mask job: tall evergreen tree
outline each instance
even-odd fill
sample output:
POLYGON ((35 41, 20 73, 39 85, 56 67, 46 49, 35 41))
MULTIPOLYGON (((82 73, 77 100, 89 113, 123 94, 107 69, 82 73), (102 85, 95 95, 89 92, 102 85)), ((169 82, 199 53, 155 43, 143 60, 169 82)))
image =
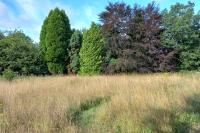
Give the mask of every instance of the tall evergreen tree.
POLYGON ((105 41, 105 40, 102 34, 99 26, 94 23, 92 23, 91 28, 83 34, 83 43, 82 47, 80 51, 80 74, 84 74, 88 75, 97 74, 101 73, 102 69, 102 67, 103 57, 102 57, 105 41))
POLYGON ((70 55, 69 53, 70 57, 69 72, 75 74, 79 71, 80 67, 80 54, 79 56, 80 49, 82 45, 82 35, 80 31, 74 31, 74 33, 73 33, 71 38, 69 47, 70 51, 70 55))
POLYGON ((55 74, 63 74, 66 70, 67 62, 69 57, 69 53, 68 48, 71 35, 71 31, 70 27, 69 20, 64 10, 61 10, 57 8, 53 9, 55 10, 50 11, 50 12, 47 18, 46 18, 42 27, 41 35, 40 36, 40 47, 41 53, 47 63, 48 67, 50 73, 55 74))
POLYGON ((48 17, 44 20, 40 34, 40 53, 42 56, 45 61, 46 44, 46 31, 47 25, 48 17))

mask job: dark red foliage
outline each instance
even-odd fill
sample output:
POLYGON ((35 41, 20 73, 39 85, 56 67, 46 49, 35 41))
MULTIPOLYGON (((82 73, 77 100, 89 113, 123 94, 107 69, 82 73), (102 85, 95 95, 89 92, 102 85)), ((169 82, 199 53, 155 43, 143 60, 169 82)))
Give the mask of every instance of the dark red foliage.
POLYGON ((106 7, 106 11, 100 14, 100 19, 102 23, 102 30, 107 40, 107 57, 105 61, 104 68, 105 73, 130 72, 148 72, 167 71, 171 71, 175 70, 175 65, 173 65, 175 52, 172 50, 165 47, 161 45, 160 38, 160 34, 162 33, 161 22, 162 17, 157 7, 154 2, 146 6, 148 7, 143 8, 136 5, 132 8, 124 3, 111 3, 106 7), (117 62, 112 63, 113 58, 117 62))

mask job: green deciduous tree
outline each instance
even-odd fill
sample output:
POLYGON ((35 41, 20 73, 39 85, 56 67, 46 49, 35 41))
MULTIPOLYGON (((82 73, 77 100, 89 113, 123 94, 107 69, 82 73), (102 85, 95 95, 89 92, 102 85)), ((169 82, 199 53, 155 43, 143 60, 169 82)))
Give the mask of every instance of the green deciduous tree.
POLYGON ((200 14, 195 14, 194 11, 194 3, 189 2, 186 5, 178 3, 175 5, 171 6, 171 8, 168 12, 166 9, 163 13, 163 22, 164 32, 162 36, 162 42, 169 47, 175 48, 178 52, 179 58, 179 68, 185 70, 196 70, 200 69, 200 53, 199 55, 200 47, 200 14))
POLYGON ((81 64, 80 70, 80 74, 84 74, 88 75, 97 74, 101 73, 102 67, 101 69, 102 63, 103 57, 102 57, 105 41, 102 34, 99 26, 94 23, 92 23, 91 28, 83 34, 83 43, 82 47, 80 51, 80 66, 81 64))
POLYGON ((66 70, 66 69, 68 58, 69 53, 68 48, 71 35, 71 31, 70 27, 69 20, 64 10, 61 10, 57 8, 56 8, 50 12, 48 16, 45 20, 43 25, 42 28, 40 36, 40 51, 44 58, 47 63, 48 67, 50 73, 55 74, 63 74, 66 70))
POLYGON ((70 61, 69 68, 69 72, 72 73, 76 74, 79 71, 80 67, 80 57, 79 55, 80 49, 82 45, 82 35, 80 31, 75 31, 72 35, 70 42, 69 48, 70 50, 70 61))
POLYGON ((41 74, 45 74, 49 71, 47 71, 45 63, 42 61, 40 56, 38 47, 34 44, 32 40, 23 33, 19 31, 14 31, 16 32, 12 32, 7 36, 4 39, 0 40, 0 71, 5 71, 3 70, 9 69, 19 74, 20 75, 29 75, 33 74, 37 75, 41 74))

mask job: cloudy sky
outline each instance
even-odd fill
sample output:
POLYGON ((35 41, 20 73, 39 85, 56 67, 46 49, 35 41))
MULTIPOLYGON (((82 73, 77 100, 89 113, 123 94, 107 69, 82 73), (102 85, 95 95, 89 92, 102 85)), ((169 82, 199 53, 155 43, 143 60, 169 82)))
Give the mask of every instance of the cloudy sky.
MULTIPOLYGON (((9 30, 18 29, 22 30, 35 41, 39 43, 39 35, 43 21, 48 14, 48 12, 52 9, 56 7, 58 7, 65 10, 67 15, 70 19, 71 26, 74 28, 80 29, 84 28, 88 28, 92 20, 93 21, 98 22, 98 14, 102 12, 105 8, 105 7, 108 3, 109 2, 113 2, 122 1, 127 3, 133 6, 135 2, 141 5, 145 5, 153 0, 0 0, 0 30, 9 30)), ((160 5, 160 9, 169 8, 171 4, 175 4, 176 2, 187 3, 187 0, 154 0, 160 5)), ((192 0, 196 5, 195 10, 200 10, 200 4, 199 0, 192 0)))

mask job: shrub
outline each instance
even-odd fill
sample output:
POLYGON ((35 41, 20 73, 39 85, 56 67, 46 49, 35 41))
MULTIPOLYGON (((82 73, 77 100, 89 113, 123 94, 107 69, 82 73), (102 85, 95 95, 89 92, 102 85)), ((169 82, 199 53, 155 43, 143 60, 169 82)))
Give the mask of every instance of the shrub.
POLYGON ((3 73, 3 76, 6 80, 11 81, 13 80, 15 76, 14 72, 8 69, 9 70, 5 70, 3 73))

